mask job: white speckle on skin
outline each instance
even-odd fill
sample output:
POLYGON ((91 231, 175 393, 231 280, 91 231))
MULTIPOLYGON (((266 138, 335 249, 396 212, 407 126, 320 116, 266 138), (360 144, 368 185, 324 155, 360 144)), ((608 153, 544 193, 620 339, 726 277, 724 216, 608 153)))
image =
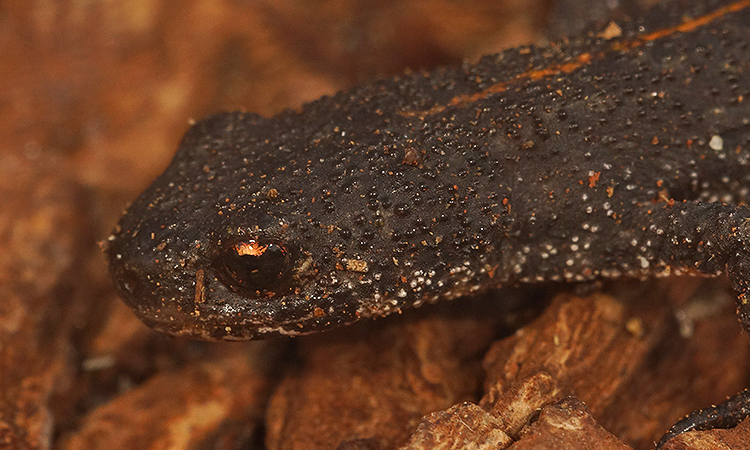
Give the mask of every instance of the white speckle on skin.
POLYGON ((712 135, 708 145, 711 149, 715 151, 719 151, 723 150, 723 139, 718 135, 712 135))

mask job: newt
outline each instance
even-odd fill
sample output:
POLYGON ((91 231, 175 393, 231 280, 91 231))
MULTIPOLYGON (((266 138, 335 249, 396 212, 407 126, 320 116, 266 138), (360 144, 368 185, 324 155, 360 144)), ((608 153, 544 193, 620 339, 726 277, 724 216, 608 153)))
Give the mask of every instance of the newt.
POLYGON ((119 294, 147 325, 170 334, 210 340, 239 340, 312 333, 412 307, 521 283, 657 277, 680 273, 728 276, 736 293, 741 325, 750 330, 750 206, 750 86, 750 0, 659 4, 647 17, 578 38, 509 50, 470 64, 372 82, 267 118, 240 112, 220 113, 195 123, 186 133, 171 164, 131 205, 108 241, 109 265, 119 294))

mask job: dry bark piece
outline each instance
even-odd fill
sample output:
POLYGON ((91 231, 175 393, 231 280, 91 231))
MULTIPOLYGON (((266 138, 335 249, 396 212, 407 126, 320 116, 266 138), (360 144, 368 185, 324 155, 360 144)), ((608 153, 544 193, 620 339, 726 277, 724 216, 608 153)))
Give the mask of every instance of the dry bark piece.
MULTIPOLYGON (((80 430, 70 438, 65 447, 70 450, 96 448, 116 449, 153 448, 190 449, 234 434, 251 435, 261 419, 268 392, 269 376, 256 369, 253 358, 249 357, 246 346, 235 346, 225 357, 207 361, 200 365, 193 365, 179 371, 155 375, 145 383, 91 412, 82 422, 80 430)), ((263 351, 255 357, 263 357, 263 351)), ((233 448, 245 448, 245 444, 233 448)))
POLYGON ((508 410, 514 414, 506 412, 500 416, 471 403, 457 405, 445 411, 437 412, 425 417, 408 443, 402 450, 437 449, 540 449, 584 449, 621 450, 632 449, 596 423, 589 410, 581 401, 573 397, 568 397, 544 407, 540 404, 560 394, 551 377, 541 374, 503 395, 509 402, 508 410))
POLYGON ((523 430, 542 407, 563 398, 562 390, 555 379, 545 372, 538 372, 512 385, 502 393, 489 411, 495 415, 502 424, 502 429, 513 438, 517 438, 523 430))
POLYGON ((486 408, 503 419, 511 436, 516 436, 527 423, 534 409, 572 395, 579 397, 590 407, 596 417, 604 411, 624 384, 632 382, 645 360, 662 339, 667 325, 666 304, 647 314, 630 317, 621 303, 601 294, 596 294, 584 299, 563 295, 559 296, 536 322, 520 330, 512 337, 495 343, 485 357, 485 366, 489 376, 486 382, 486 394, 481 403, 486 408), (525 405, 523 398, 534 399, 531 403, 525 405))
POLYGON ((424 418, 407 444, 401 447, 401 450, 411 450, 428 449, 441 450, 446 449, 487 450, 497 450, 507 448, 514 440, 503 431, 503 425, 500 420, 477 405, 466 402, 452 407, 447 410, 433 413, 424 418))
MULTIPOLYGON (((727 360, 736 361, 741 372, 746 358, 746 338, 738 334, 736 320, 723 324, 726 335, 740 337, 717 342, 712 330, 724 320, 724 316, 711 320, 710 326, 697 325, 693 339, 686 340, 679 337, 676 325, 670 318, 668 304, 660 298, 657 290, 636 300, 628 300, 628 308, 604 295, 596 294, 584 299, 563 295, 558 297, 539 319, 509 338, 495 343, 485 357, 485 366, 488 372, 485 396, 480 404, 506 424, 505 431, 514 438, 528 422, 534 409, 570 395, 578 397, 589 407, 599 423, 637 448, 650 448, 665 430, 683 414, 699 407, 705 395, 705 384, 693 380, 701 380, 694 361, 699 357, 706 368, 709 358, 714 366, 724 367, 727 360)), ((742 388, 742 379, 729 371, 713 378, 715 384, 712 395, 719 396, 736 392, 742 388), (728 392, 716 392, 717 385, 727 388, 728 392)), ((703 405, 711 403, 704 399, 703 405)))
POLYGON ((272 397, 267 416, 267 448, 274 449, 351 448, 392 448, 405 442, 424 415, 466 400, 473 400, 481 383, 481 356, 493 337, 497 326, 507 314, 491 302, 468 301, 448 303, 427 310, 413 311, 381 321, 361 323, 354 326, 299 340, 302 362, 299 368, 289 371, 272 397), (472 305, 482 305, 480 309, 472 309, 472 305))
POLYGON ((552 376, 563 389, 574 393, 597 394, 593 395, 579 395, 594 412, 600 410, 597 401, 607 402, 618 388, 637 368, 639 363, 658 342, 666 326, 667 313, 666 305, 647 316, 628 317, 624 305, 609 297, 601 294, 595 294, 585 299, 564 295, 558 296, 537 322, 518 331, 513 337, 495 343, 485 357, 485 367, 488 373, 486 384, 488 391, 482 403, 486 405, 494 404, 498 396, 512 384, 542 371, 552 376), (639 333, 632 333, 626 326, 629 320, 640 323, 639 333))
POLYGON ((541 411, 538 418, 524 433, 522 438, 517 442, 509 447, 510 450, 534 450, 549 449, 564 450, 568 449, 573 450, 585 449, 590 450, 632 450, 632 447, 627 446, 610 433, 605 430, 595 421, 587 407, 579 400, 573 397, 569 397, 555 404, 544 407, 541 411))

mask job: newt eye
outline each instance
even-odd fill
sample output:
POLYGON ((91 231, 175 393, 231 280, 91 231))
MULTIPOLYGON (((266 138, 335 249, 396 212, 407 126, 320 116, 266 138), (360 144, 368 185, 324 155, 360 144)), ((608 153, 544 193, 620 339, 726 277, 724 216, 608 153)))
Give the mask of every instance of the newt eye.
POLYGON ((265 296, 285 287, 289 280, 292 272, 292 256, 288 248, 278 241, 266 240, 247 239, 233 243, 220 252, 214 261, 214 265, 218 272, 220 280, 232 290, 245 295, 254 296, 265 296))

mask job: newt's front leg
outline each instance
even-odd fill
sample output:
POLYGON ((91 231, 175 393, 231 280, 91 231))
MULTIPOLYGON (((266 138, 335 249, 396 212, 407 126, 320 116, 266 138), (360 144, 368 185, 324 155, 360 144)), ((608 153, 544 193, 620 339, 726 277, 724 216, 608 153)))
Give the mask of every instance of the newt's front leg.
MULTIPOLYGON (((746 332, 750 333, 750 208, 712 204, 710 205, 693 205, 688 207, 689 213, 681 212, 680 216, 692 217, 682 223, 675 223, 675 258, 679 260, 684 253, 680 248, 684 245, 694 244, 693 255, 702 255, 692 261, 698 269, 702 265, 726 262, 726 269, 733 287, 737 294, 737 312, 741 323, 746 332)), ((734 427, 750 415, 750 388, 727 399, 723 403, 693 412, 675 424, 662 437, 655 448, 660 449, 669 439, 685 432, 734 427)))

